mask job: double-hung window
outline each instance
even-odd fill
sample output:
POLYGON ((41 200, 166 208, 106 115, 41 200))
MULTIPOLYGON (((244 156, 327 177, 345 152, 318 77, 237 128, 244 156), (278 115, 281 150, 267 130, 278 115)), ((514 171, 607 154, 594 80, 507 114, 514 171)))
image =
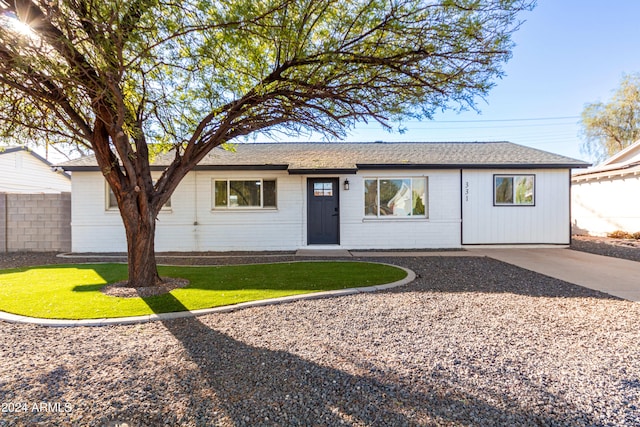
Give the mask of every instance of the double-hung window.
POLYGON ((214 209, 246 209, 255 208, 276 209, 276 180, 258 179, 250 179, 238 180, 222 179, 224 180, 214 179, 213 191, 214 209))
POLYGON ((364 215, 368 218, 428 218, 428 177, 417 177, 395 178, 365 178, 364 183, 364 215))

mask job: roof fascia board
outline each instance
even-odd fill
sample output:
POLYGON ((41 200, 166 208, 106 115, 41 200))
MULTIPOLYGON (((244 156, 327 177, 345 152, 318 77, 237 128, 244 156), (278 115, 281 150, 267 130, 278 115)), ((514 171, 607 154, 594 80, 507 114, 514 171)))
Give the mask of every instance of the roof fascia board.
MULTIPOLYGON (((242 170, 240 171, 249 170, 287 170, 287 165, 198 165, 192 170, 199 171, 231 171, 242 170)), ((93 165, 88 165, 84 166, 59 166, 66 171, 77 172, 91 172, 100 171, 99 166, 93 165)), ((169 166, 154 165, 150 165, 150 171, 163 171, 169 166)))
MULTIPOLYGON (((287 171, 292 175, 313 175, 330 173, 337 174, 356 174, 359 169, 366 170, 392 170, 390 169, 403 170, 434 169, 564 169, 587 168, 590 164, 582 163, 550 164, 544 164, 539 164, 358 164, 356 168, 322 168, 306 169, 302 168, 290 169, 285 165, 200 165, 195 167, 194 170, 199 171, 244 171, 255 170, 253 171, 276 170, 287 171)), ((64 171, 79 172, 100 171, 99 166, 63 166, 64 171)), ((167 166, 151 166, 151 171, 163 171, 167 166)))
POLYGON ((586 168, 590 165, 586 163, 567 163, 557 164, 553 163, 549 164, 543 163, 538 164, 532 163, 527 164, 394 164, 358 164, 358 169, 380 169, 384 170, 393 169, 557 169, 586 168))
POLYGON ((100 171, 100 168, 97 166, 56 166, 68 172, 87 172, 100 171))
MULTIPOLYGON (((287 170, 288 165, 284 164, 267 164, 265 165, 198 165, 194 167, 194 170, 215 171, 254 170, 287 170)), ((158 170, 163 170, 168 166, 157 166, 158 170)), ((152 170, 154 170, 154 166, 152 166, 152 170)))
POLYGON ((314 169, 289 169, 288 172, 291 175, 311 175, 334 174, 349 174, 354 175, 357 173, 357 169, 353 168, 316 168, 314 169))
POLYGON ((19 146, 17 147, 8 147, 0 148, 0 155, 13 152, 21 151, 25 150, 24 147, 19 147, 19 146))

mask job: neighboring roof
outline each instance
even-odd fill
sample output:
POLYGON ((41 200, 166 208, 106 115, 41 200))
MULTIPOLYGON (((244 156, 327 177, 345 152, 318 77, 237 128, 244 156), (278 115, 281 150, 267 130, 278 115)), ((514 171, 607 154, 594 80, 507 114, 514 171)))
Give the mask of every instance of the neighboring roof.
MULTIPOLYGON (((589 164, 579 160, 507 142, 410 142, 326 143, 241 143, 233 144, 233 152, 218 148, 212 150, 198 165, 197 170, 287 170, 293 174, 301 174, 335 172, 340 173, 353 173, 361 169, 411 169, 444 168, 587 168, 589 164)), ((94 157, 86 157, 59 165, 67 171, 78 171, 99 170, 94 157)), ((170 153, 157 157, 152 164, 154 168, 164 168, 174 159, 170 153)))
POLYGON ((582 171, 573 174, 572 179, 574 182, 581 181, 603 179, 607 179, 631 175, 640 175, 640 140, 612 156, 600 164, 592 168, 582 171))
POLYGON ((617 153, 612 156, 596 167, 604 167, 618 165, 622 165, 635 162, 640 162, 640 139, 634 143, 617 153))
MULTIPOLYGON (((54 165, 46 159, 30 149, 22 146, 10 146, 4 147, 0 146, 0 155, 12 153, 22 151, 26 152, 38 160, 46 165, 47 167, 52 168, 52 173, 53 171, 54 165)), ((60 175, 70 180, 70 175, 62 171, 58 171, 60 175)))
POLYGON ((10 147, 0 147, 0 192, 9 193, 29 193, 33 194, 48 193, 58 193, 71 191, 71 187, 70 176, 60 169, 54 170, 50 162, 28 149, 23 147, 12 146, 10 147))
POLYGON ((20 151, 25 151, 27 152, 37 159, 44 163, 48 166, 52 166, 52 164, 47 160, 31 150, 27 148, 20 146, 10 146, 8 147, 0 147, 0 155, 20 151))

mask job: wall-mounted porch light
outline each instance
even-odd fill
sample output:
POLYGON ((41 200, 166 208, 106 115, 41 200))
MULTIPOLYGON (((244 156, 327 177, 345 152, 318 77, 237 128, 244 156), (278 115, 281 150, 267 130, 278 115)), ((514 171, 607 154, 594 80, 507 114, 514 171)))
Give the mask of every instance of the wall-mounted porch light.
POLYGON ((343 182, 344 190, 349 190, 349 184, 350 184, 348 180, 349 179, 345 179, 344 184, 343 182))

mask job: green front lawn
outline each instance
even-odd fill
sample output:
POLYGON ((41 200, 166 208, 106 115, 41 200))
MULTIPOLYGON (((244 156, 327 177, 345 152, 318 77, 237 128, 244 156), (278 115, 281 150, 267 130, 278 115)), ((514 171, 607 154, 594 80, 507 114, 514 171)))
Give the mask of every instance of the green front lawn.
POLYGON ((393 282, 407 277, 405 271, 395 267, 373 263, 353 262, 296 262, 290 263, 206 267, 164 266, 159 268, 160 276, 186 278, 191 282, 187 287, 174 290, 168 294, 145 298, 123 298, 106 296, 99 290, 106 284, 126 280, 127 268, 126 264, 92 264, 58 265, 5 270, 0 270, 0 311, 33 317, 60 319, 89 319, 133 316, 207 308, 278 297, 322 291, 375 285, 393 282))

